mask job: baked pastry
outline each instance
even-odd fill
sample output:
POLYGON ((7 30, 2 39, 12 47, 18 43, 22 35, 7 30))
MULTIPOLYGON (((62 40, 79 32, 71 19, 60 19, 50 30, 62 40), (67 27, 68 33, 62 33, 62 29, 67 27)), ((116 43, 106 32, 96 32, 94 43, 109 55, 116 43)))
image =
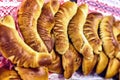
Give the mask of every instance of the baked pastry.
POLYGON ((67 32, 68 28, 67 30, 69 22, 75 14, 77 10, 77 4, 74 2, 68 1, 64 3, 63 3, 60 7, 58 11, 55 16, 55 25, 53 29, 53 31, 55 38, 55 48, 58 53, 62 55, 65 54, 66 50, 67 51, 69 47, 69 41, 67 32))
POLYGON ((3 68, 0 68, 0 80, 21 80, 21 79, 15 70, 11 69, 11 70, 7 68, 3 67, 5 68, 1 67, 3 68))
POLYGON ((73 44, 69 44, 69 48, 66 52, 66 53, 62 55, 62 63, 64 71, 64 77, 68 79, 69 78, 71 77, 74 72, 78 70, 81 64, 81 56, 79 54, 72 45, 73 44))
POLYGON ((52 30, 54 26, 55 22, 55 20, 54 16, 58 10, 60 5, 61 4, 57 1, 59 0, 50 0, 49 2, 44 4, 42 10, 41 14, 38 19, 37 24, 37 29, 40 37, 41 37, 45 44, 47 48, 47 49, 51 55, 52 57, 52 62, 49 66, 48 64, 48 69, 50 72, 61 73, 63 72, 61 59, 60 56, 61 55, 59 55, 55 52, 53 48, 54 46, 54 38, 52 36, 52 30))
POLYGON ((18 16, 18 24, 22 35, 26 44, 30 46, 30 47, 36 51, 41 52, 48 52, 48 51, 44 43, 41 38, 40 38, 38 33, 37 30, 37 21, 41 13, 41 10, 44 3, 44 0, 24 0, 22 3, 20 9, 19 7, 18 16))
POLYGON ((87 17, 88 11, 88 5, 87 4, 83 4, 79 6, 77 12, 73 18, 71 20, 68 27, 68 33, 71 40, 73 44, 77 51, 81 53, 85 58, 88 58, 93 57, 93 52, 91 51, 93 51, 92 47, 91 47, 83 33, 83 27, 85 23, 87 17), (92 53, 84 53, 88 51, 89 51, 92 53), (88 47, 88 48, 86 47, 87 45, 88 47), (89 47, 91 49, 88 49, 89 47))
POLYGON ((118 52, 115 54, 116 58, 120 60, 120 21, 116 21, 114 24, 113 28, 113 32, 115 39, 119 45, 117 47, 118 52))
POLYGON ((0 34, 0 51, 5 58, 9 60, 14 64, 17 64, 17 66, 31 67, 33 68, 47 65, 51 64, 52 59, 50 54, 46 54, 45 52, 43 53, 44 52, 39 53, 35 51, 26 44, 20 37, 16 29, 15 30, 15 26, 13 18, 10 16, 6 16, 2 21, 1 19, 0 26, 0 31, 1 29, 0 34))
POLYGON ((112 59, 110 59, 107 69, 106 73, 105 78, 111 78, 115 76, 119 71, 120 65, 120 61, 118 59, 114 58, 112 59))
POLYGON ((99 74, 103 72, 106 68, 108 64, 109 60, 109 59, 106 54, 102 51, 102 53, 101 51, 99 55, 98 56, 98 62, 96 66, 96 73, 99 74))
POLYGON ((118 48, 116 48, 118 45, 117 41, 116 41, 113 33, 113 29, 114 17, 112 16, 105 16, 102 20, 100 26, 100 36, 102 40, 103 44, 103 48, 105 52, 107 55, 108 56, 111 58, 114 58, 117 51, 115 50, 118 48))
POLYGON ((22 80, 48 80, 48 69, 46 67, 34 68, 27 68, 19 67, 15 67, 15 69, 18 73, 22 80))
POLYGON ((58 10, 60 5, 61 4, 57 1, 59 0, 50 0, 49 2, 44 4, 42 10, 41 14, 38 19, 37 22, 37 29, 40 36, 44 42, 49 52, 51 52, 53 48, 54 45, 53 40, 51 37, 51 32, 53 28, 55 23, 55 19, 54 16, 58 10))
POLYGON ((98 58, 94 56, 92 47, 91 46, 87 40, 87 39, 84 34, 83 31, 83 27, 86 21, 87 16, 88 12, 88 6, 87 4, 83 4, 79 6, 77 12, 73 18, 71 20, 68 27, 68 33, 71 40, 73 44, 77 51, 83 55, 82 68, 82 72, 83 70, 84 75, 88 75, 92 70, 93 69, 97 59, 98 58), (88 64, 89 62, 89 66, 87 66, 88 64))
POLYGON ((86 20, 85 24, 83 28, 83 32, 89 43, 92 47, 95 54, 99 54, 102 50, 102 42, 98 35, 98 29, 100 22, 101 21, 103 16, 102 15, 101 13, 93 12, 91 13, 89 13, 86 20))
POLYGON ((53 50, 52 50, 50 54, 51 54, 52 58, 52 63, 51 64, 47 66, 49 71, 52 72, 60 74, 63 73, 63 69, 62 64, 61 55, 58 54, 58 53, 53 50))
POLYGON ((120 65, 119 67, 120 64, 119 61, 116 57, 116 54, 119 53, 119 44, 117 40, 116 41, 115 37, 114 33, 115 35, 113 27, 115 25, 113 25, 115 21, 113 16, 105 16, 102 20, 100 24, 100 36, 102 40, 103 44, 103 48, 105 52, 105 53, 109 58, 110 59, 109 62, 106 73, 105 77, 108 78, 110 78, 114 76, 118 73, 120 65))

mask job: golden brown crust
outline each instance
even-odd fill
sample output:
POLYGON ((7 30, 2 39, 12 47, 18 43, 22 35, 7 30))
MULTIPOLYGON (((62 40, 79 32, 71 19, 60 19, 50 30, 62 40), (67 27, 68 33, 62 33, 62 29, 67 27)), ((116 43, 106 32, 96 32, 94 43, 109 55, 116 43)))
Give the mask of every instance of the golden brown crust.
POLYGON ((111 78, 116 75, 119 71, 120 65, 120 61, 115 58, 114 59, 110 59, 107 70, 105 77, 106 78, 111 78))
POLYGON ((21 80, 21 79, 15 70, 11 69, 11 70, 4 67, 5 68, 0 68, 0 80, 21 80))
POLYGON ((94 57, 90 59, 83 58, 82 65, 82 70, 84 75, 87 75, 91 73, 95 66, 97 62, 98 57, 96 56, 98 55, 94 55, 94 57))
POLYGON ((46 47, 44 43, 41 38, 40 38, 38 33, 37 30, 37 20, 40 15, 42 6, 43 6, 44 1, 42 0, 24 0, 26 1, 22 2, 21 6, 18 12, 18 24, 22 35, 26 44, 27 44, 33 49, 36 51, 41 52, 48 52, 46 47))
POLYGON ((13 63, 18 65, 16 66, 32 67, 37 67, 50 64, 51 62, 51 55, 49 54, 44 53, 40 53, 40 54, 36 52, 26 44, 24 42, 20 37, 18 33, 15 28, 15 26, 6 26, 9 25, 13 24, 15 23, 10 23, 15 21, 11 21, 14 19, 12 18, 7 17, 9 18, 7 19, 10 19, 10 22, 6 25, 4 20, 2 21, 4 22, 0 22, 0 31, 1 29, 0 34, 0 51, 4 57, 12 62, 13 63))
POLYGON ((84 43, 83 39, 82 38, 80 30, 81 31, 82 31, 84 23, 85 23, 88 12, 88 8, 87 4, 82 4, 84 5, 80 5, 78 8, 77 12, 71 20, 68 27, 68 33, 71 40, 73 44, 77 51, 82 52, 80 51, 84 43))
POLYGON ((118 53, 117 51, 115 55, 117 59, 118 58, 120 61, 120 21, 116 21, 114 24, 113 28, 113 32, 115 37, 115 39, 119 45, 116 47, 118 51, 118 53))
POLYGON ((111 58, 115 57, 115 55, 117 51, 116 49, 118 48, 116 48, 118 45, 117 41, 116 41, 113 33, 113 29, 114 17, 112 16, 105 16, 102 20, 100 26, 100 36, 102 40, 103 44, 103 48, 105 52, 107 55, 108 56, 111 58))
POLYGON ((88 75, 93 69, 96 63, 97 59, 98 58, 94 57, 93 50, 91 46, 87 40, 83 32, 83 27, 86 21, 87 16, 88 12, 88 6, 87 4, 83 4, 79 6, 76 14, 75 15, 71 20, 68 28, 68 33, 71 40, 73 44, 77 51, 83 55, 82 70, 84 74, 84 75, 88 75), (91 66, 86 65, 88 64, 91 66))
POLYGON ((102 50, 102 42, 99 37, 98 34, 98 27, 100 22, 102 18, 103 17, 101 13, 93 12, 91 13, 89 13, 87 17, 86 22, 84 25, 83 30, 83 32, 88 41, 92 47, 95 54, 99 54, 102 50))
POLYGON ((58 11, 55 16, 55 25, 53 29, 53 30, 55 37, 55 47, 56 51, 60 54, 65 54, 66 50, 67 51, 69 47, 69 42, 68 38, 67 29, 69 22, 71 19, 75 14, 77 10, 77 4, 73 2, 68 1, 68 2, 63 3, 60 7, 58 11))
POLYGON ((96 69, 96 73, 99 74, 103 72, 106 68, 108 64, 108 59, 107 54, 106 56, 104 52, 100 52, 97 65, 96 69))
POLYGON ((85 37, 83 33, 83 27, 86 20, 86 19, 88 12, 88 5, 87 4, 83 4, 79 6, 77 12, 73 18, 71 20, 69 24, 68 31, 69 36, 74 46, 78 52, 82 54, 85 58, 88 58, 93 57, 93 49, 92 48, 85 37))
POLYGON ((60 4, 59 4, 58 0, 50 0, 48 3, 44 4, 43 9, 42 7, 42 12, 39 18, 38 17, 37 25, 37 29, 40 36, 44 42, 49 52, 51 52, 53 48, 54 45, 53 40, 51 37, 51 31, 54 26, 55 22, 54 16, 57 11, 58 11, 59 7, 60 4))
POLYGON ((120 45, 120 21, 115 21, 113 28, 113 31, 115 38, 119 43, 120 45))
POLYGON ((50 54, 52 55, 52 62, 49 66, 48 64, 48 69, 50 72, 54 72, 59 74, 63 73, 63 70, 61 56, 58 54, 57 54, 53 49, 50 54))
POLYGON ((69 48, 63 56, 62 54, 62 63, 64 71, 64 77, 68 79, 69 78, 70 78, 75 71, 78 70, 81 64, 81 57, 77 52, 72 45, 71 43, 69 46, 69 48))
POLYGON ((17 71, 20 76, 22 80, 48 80, 48 69, 46 67, 34 68, 26 68, 20 67, 16 67, 15 70, 17 71))

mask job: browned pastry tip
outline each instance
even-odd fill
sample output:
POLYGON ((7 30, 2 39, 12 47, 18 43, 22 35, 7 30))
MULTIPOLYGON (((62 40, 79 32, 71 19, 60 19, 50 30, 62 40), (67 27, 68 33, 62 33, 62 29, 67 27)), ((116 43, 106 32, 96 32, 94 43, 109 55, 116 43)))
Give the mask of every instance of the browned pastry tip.
POLYGON ((28 46, 20 37, 16 29, 15 30, 14 22, 13 18, 10 16, 6 16, 4 20, 3 18, 3 21, 0 22, 0 31, 1 29, 0 34, 0 51, 5 58, 9 60, 14 64, 17 64, 17 66, 31 67, 33 68, 41 66, 43 66, 51 64, 52 59, 51 55, 44 52, 45 53, 40 52, 42 53, 38 53, 28 46), (9 21, 11 22, 6 22, 9 21))
POLYGON ((113 31, 113 24, 115 21, 113 16, 105 16, 102 20, 100 24, 100 36, 102 40, 103 44, 103 48, 105 52, 107 55, 108 56, 111 58, 114 58, 116 53, 118 52, 118 49, 117 48, 119 44, 118 43, 115 38, 113 31))
POLYGON ((93 59, 94 55, 93 50, 89 43, 85 43, 84 45, 83 43, 83 46, 81 50, 81 54, 82 54, 84 58, 89 59, 93 59))
POLYGON ((15 67, 16 72, 17 71, 20 76, 22 80, 48 80, 48 69, 46 67, 34 68, 27 68, 19 67, 15 67))
POLYGON ((77 54, 77 52, 72 45, 73 44, 69 44, 69 48, 65 54, 63 55, 62 56, 62 63, 64 71, 64 77, 68 79, 69 78, 71 77, 74 72, 78 70, 81 64, 81 56, 80 56, 78 52, 77 54))
POLYGON ((103 72, 106 68, 108 64, 108 59, 107 54, 106 56, 104 52, 102 52, 99 54, 98 61, 96 69, 96 73, 99 74, 103 72))
POLYGON ((51 73, 52 72, 60 74, 63 73, 63 70, 61 56, 58 54, 57 54, 53 49, 50 54, 52 55, 52 62, 49 66, 48 64, 48 69, 51 73))
POLYGON ((120 61, 118 59, 114 58, 115 59, 110 59, 107 70, 105 77, 106 78, 111 78, 116 75, 119 71, 120 65, 120 61))
POLYGON ((89 13, 86 20, 86 24, 85 22, 83 29, 83 32, 88 41, 92 47, 95 54, 99 54, 102 50, 102 42, 99 37, 98 32, 99 25, 101 21, 103 16, 102 15, 101 13, 95 12, 91 12, 93 13, 89 13))
POLYGON ((89 59, 83 58, 82 65, 82 71, 84 75, 87 75, 91 73, 97 62, 98 57, 96 56, 98 55, 93 55, 95 56, 91 59, 89 59))
POLYGON ((50 3, 51 1, 51 6, 53 9, 53 14, 54 16, 57 12, 59 8, 60 4, 59 0, 51 0, 50 3))
POLYGON ((18 17, 17 21, 18 19, 18 24, 22 35, 26 44, 30 46, 30 47, 36 51, 41 52, 48 52, 48 51, 44 43, 39 35, 37 31, 37 21, 41 13, 41 10, 44 3, 44 0, 24 0, 22 3, 20 8, 19 9, 18 13, 18 17))
POLYGON ((0 68, 0 80, 21 80, 21 79, 16 71, 12 69, 11 70, 4 67, 5 68, 1 67, 3 68, 0 68))
POLYGON ((75 14, 77 10, 77 4, 74 2, 66 1, 68 2, 63 3, 60 7, 58 11, 55 16, 55 25, 53 29, 53 31, 55 38, 55 48, 58 53, 62 55, 65 54, 66 50, 67 51, 69 47, 69 41, 67 31, 67 29, 69 22, 75 14))
POLYGON ((51 37, 51 31, 54 26, 55 22, 55 20, 54 16, 57 11, 58 11, 60 3, 59 4, 58 0, 50 0, 49 2, 44 4, 42 10, 42 11, 37 21, 37 29, 38 33, 44 42, 49 52, 51 52, 53 48, 54 44, 53 39, 51 37))

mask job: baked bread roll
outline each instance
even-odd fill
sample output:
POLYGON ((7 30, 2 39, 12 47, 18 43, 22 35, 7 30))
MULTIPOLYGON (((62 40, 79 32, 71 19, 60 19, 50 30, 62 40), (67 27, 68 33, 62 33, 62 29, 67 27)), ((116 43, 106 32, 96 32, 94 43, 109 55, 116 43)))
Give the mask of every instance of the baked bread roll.
POLYGON ((107 69, 105 77, 108 78, 110 78, 114 76, 118 73, 120 65, 119 67, 120 64, 119 61, 116 57, 116 54, 119 53, 119 44, 117 40, 115 39, 115 35, 113 34, 116 34, 112 32, 114 32, 113 26, 115 25, 113 25, 115 21, 113 16, 105 16, 102 20, 100 24, 100 36, 102 40, 103 44, 103 48, 105 52, 105 53, 110 59, 107 69))
POLYGON ((22 35, 26 44, 30 46, 30 47, 36 51, 41 52, 48 52, 48 51, 44 43, 41 38, 40 38, 38 33, 37 30, 37 21, 41 13, 41 10, 44 3, 44 0, 24 0, 22 3, 20 9, 19 7, 18 16, 18 24, 22 35))
POLYGON ((105 16, 102 20, 100 26, 100 36, 102 40, 103 44, 103 46, 104 50, 108 57, 109 55, 110 58, 114 58, 116 53, 119 51, 115 49, 118 49, 116 48, 118 45, 117 41, 116 41, 113 33, 113 29, 114 17, 112 16, 105 16))
POLYGON ((87 4, 83 4, 79 6, 77 12, 70 22, 69 24, 68 31, 69 36, 71 40, 77 51, 81 53, 85 58, 88 58, 93 57, 93 50, 86 38, 83 33, 83 27, 85 23, 87 17, 88 11, 88 5, 87 4), (89 52, 91 53, 87 53, 87 51, 89 52))
POLYGON ((114 24, 113 29, 113 31, 115 38, 119 45, 117 46, 118 52, 116 54, 116 59, 117 57, 120 61, 120 21, 116 21, 114 24))
POLYGON ((60 7, 58 11, 55 16, 55 25, 53 29, 53 31, 55 38, 55 48, 58 53, 62 55, 66 53, 65 52, 68 50, 69 46, 69 43, 67 31, 68 29, 67 30, 69 22, 75 14, 77 10, 77 4, 75 2, 71 2, 69 1, 64 3, 60 6, 60 7))
POLYGON ((92 47, 91 46, 87 40, 87 39, 84 34, 83 31, 83 27, 86 21, 87 16, 88 12, 88 6, 87 4, 83 4, 79 6, 77 12, 73 18, 71 20, 68 27, 68 33, 71 40, 73 44, 77 51, 83 55, 82 68, 82 72, 83 70, 84 75, 88 75, 92 70, 93 69, 95 64, 96 64, 97 59, 98 58, 94 56, 92 47), (89 63, 89 67, 88 65, 89 63))
POLYGON ((22 80, 48 80, 48 69, 46 67, 34 68, 26 68, 20 67, 16 67, 15 69, 18 73, 22 80))
POLYGON ((1 29, 0 34, 0 51, 5 58, 9 60, 14 64, 17 64, 17 66, 31 67, 33 68, 47 65, 51 64, 52 59, 50 54, 46 54, 45 52, 43 53, 42 51, 39 55, 39 53, 35 51, 26 44, 20 37, 18 33, 15 28, 15 26, 13 18, 10 16, 6 16, 2 21, 1 19, 0 26, 0 31, 1 29))
POLYGON ((103 17, 101 13, 93 12, 91 13, 89 13, 86 20, 85 24, 83 28, 83 32, 89 43, 92 47, 95 54, 99 54, 102 50, 102 42, 99 37, 98 34, 98 30, 99 24, 102 19, 102 17, 103 17))
POLYGON ((64 77, 68 79, 69 78, 71 77, 74 72, 78 70, 81 64, 81 56, 79 54, 72 45, 73 44, 69 44, 69 48, 63 56, 62 54, 62 63, 64 71, 64 77))
POLYGON ((50 0, 49 2, 44 4, 42 10, 40 17, 38 18, 37 25, 37 29, 40 36, 44 42, 49 52, 51 52, 53 48, 54 44, 53 39, 51 37, 51 31, 53 28, 55 23, 55 19, 54 16, 58 10, 59 8, 60 2, 59 4, 58 0, 50 0))
POLYGON ((114 58, 112 59, 110 59, 107 69, 106 73, 105 78, 111 78, 115 76, 119 71, 120 65, 120 61, 118 59, 114 58))
POLYGON ((11 69, 11 70, 4 67, 3 69, 3 67, 1 68, 0 69, 0 80, 21 80, 21 79, 15 70, 11 69))
POLYGON ((99 55, 98 56, 98 62, 96 66, 96 73, 99 74, 103 72, 106 68, 108 64, 109 60, 109 59, 106 54, 102 51, 102 53, 101 51, 99 55))
POLYGON ((48 69, 50 72, 61 73, 63 72, 61 59, 60 56, 61 55, 59 55, 55 52, 53 48, 54 46, 54 38, 52 36, 52 30, 54 26, 55 22, 55 20, 54 16, 58 10, 60 5, 61 4, 57 1, 59 0, 50 0, 49 2, 44 4, 42 10, 41 14, 38 19, 37 24, 37 29, 40 37, 41 37, 45 44, 47 48, 47 49, 51 55, 52 57, 52 62, 49 66, 48 64, 48 69))

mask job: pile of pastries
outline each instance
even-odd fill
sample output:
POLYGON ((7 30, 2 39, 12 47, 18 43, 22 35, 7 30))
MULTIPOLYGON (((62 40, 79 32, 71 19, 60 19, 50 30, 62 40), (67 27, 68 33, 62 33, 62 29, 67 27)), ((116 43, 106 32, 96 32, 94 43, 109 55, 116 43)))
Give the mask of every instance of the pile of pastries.
POLYGON ((81 65, 82 67, 82 73, 85 75, 89 75, 93 70, 94 69, 97 74, 101 74, 105 71, 105 78, 111 78, 115 76, 120 74, 120 21, 115 20, 115 18, 111 15, 107 16, 103 16, 102 14, 97 12, 93 12, 89 13, 88 10, 88 5, 86 4, 82 4, 78 6, 75 2, 68 1, 61 4, 56 0, 50 0, 49 2, 45 3, 44 4, 44 0, 24 0, 21 4, 21 6, 18 11, 17 23, 20 31, 18 32, 16 29, 15 21, 12 16, 9 15, 4 17, 0 19, 0 52, 3 54, 1 55, 12 62, 10 63, 14 64, 14 66, 11 70, 5 67, 0 68, 0 80, 48 80, 49 72, 57 73, 59 74, 63 74, 66 79, 69 79, 72 75, 75 72, 80 69, 81 65))

